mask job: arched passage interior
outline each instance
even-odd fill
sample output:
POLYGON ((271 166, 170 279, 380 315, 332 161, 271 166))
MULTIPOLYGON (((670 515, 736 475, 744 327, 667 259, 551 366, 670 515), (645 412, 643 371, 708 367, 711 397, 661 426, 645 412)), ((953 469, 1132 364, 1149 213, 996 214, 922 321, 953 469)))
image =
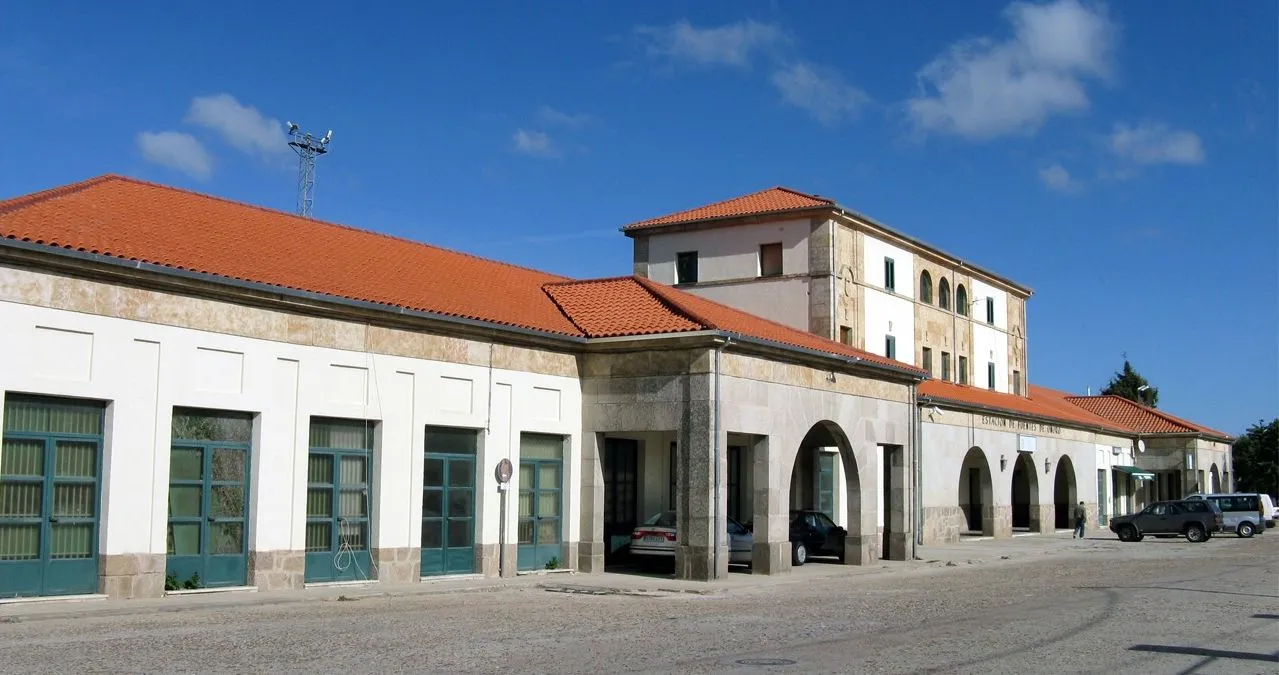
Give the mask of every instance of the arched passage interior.
POLYGON ((1217 466, 1215 463, 1210 466, 1209 483, 1209 487, 1208 492, 1214 493, 1222 491, 1219 471, 1217 466))
MULTIPOLYGON (((815 540, 806 547, 809 554, 843 557, 845 542, 829 524, 837 525, 845 529, 848 536, 861 537, 862 494, 859 467, 845 432, 835 422, 821 421, 809 429, 801 443, 790 469, 787 503, 790 520, 806 520, 806 524, 826 534, 819 543, 815 540), (826 523, 821 517, 803 512, 820 512, 831 522, 826 523)), ((845 562, 855 562, 845 557, 845 562)))
POLYGON ((1018 452, 1013 468, 1011 485, 1012 529, 1039 530, 1039 486, 1032 455, 1025 452, 1018 452))
POLYGON ((958 485, 958 503, 965 519, 960 530, 970 534, 980 534, 990 536, 994 535, 993 510, 993 495, 991 471, 984 451, 979 447, 972 447, 966 454, 960 470, 958 485))
POLYGON ((1071 459, 1067 456, 1062 456, 1057 462, 1054 484, 1054 496, 1055 528, 1060 529, 1071 529, 1074 525, 1071 515, 1073 511, 1073 507, 1078 501, 1075 471, 1071 459))

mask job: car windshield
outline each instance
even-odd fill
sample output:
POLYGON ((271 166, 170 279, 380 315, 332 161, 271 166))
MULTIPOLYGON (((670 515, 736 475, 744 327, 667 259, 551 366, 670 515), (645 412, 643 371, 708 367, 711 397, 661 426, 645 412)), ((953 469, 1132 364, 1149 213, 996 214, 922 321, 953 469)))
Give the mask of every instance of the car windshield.
POLYGON ((644 525, 660 527, 667 527, 674 528, 676 525, 675 511, 665 511, 654 515, 644 522, 644 525))

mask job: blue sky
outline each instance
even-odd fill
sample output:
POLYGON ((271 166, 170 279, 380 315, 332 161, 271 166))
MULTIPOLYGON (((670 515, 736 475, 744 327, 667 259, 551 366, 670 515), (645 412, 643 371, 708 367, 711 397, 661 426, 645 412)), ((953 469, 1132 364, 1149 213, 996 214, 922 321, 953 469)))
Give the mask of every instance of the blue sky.
POLYGON ((630 242, 616 231, 622 224, 780 184, 824 195, 1036 289, 1029 307, 1030 380, 1080 393, 1102 387, 1126 355, 1160 390, 1160 407, 1233 433, 1279 410, 1279 273, 1276 40, 1279 10, 1268 2, 1134 1, 1108 5, 1061 0, 1050 3, 655 2, 651 3, 407 3, 397 8, 312 1, 297 15, 258 3, 8 3, 0 19, 0 196, 13 196, 112 171, 290 211, 295 203, 295 160, 282 138, 285 119, 335 137, 318 170, 315 216, 578 277, 625 275, 630 269, 630 242))

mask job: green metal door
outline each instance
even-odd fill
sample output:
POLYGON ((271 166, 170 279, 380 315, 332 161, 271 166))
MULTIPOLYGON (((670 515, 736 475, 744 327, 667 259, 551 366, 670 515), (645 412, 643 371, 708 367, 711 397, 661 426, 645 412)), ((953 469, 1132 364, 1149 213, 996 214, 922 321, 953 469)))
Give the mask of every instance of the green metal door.
POLYGON ((173 416, 169 488, 166 575, 181 588, 210 588, 246 585, 247 581, 247 514, 249 509, 250 448, 252 432, 252 414, 186 409, 175 409, 173 416))
POLYGON ((305 569, 304 580, 310 582, 372 580, 372 569, 370 547, 370 515, 373 498, 370 481, 373 459, 374 422, 314 418, 311 426, 308 477, 305 569))
POLYGON ((427 428, 422 502, 423 508, 421 531, 421 574, 425 576, 474 573, 475 569, 475 501, 477 433, 472 429, 427 428))
POLYGON ((567 566, 562 558, 562 523, 563 437, 534 434, 522 434, 519 470, 519 512, 517 558, 517 568, 521 570, 543 569, 554 559, 560 568, 567 566))
POLYGON ((99 575, 97 554, 104 405, 96 402, 8 394, 5 398, 3 439, 0 449, 0 597, 82 594, 99 592, 99 575))

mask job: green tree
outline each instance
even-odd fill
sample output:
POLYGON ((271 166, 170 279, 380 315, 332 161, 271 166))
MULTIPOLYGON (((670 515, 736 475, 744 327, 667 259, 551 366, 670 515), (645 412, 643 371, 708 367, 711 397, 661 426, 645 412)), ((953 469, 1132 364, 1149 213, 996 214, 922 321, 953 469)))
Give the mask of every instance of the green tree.
POLYGON ((1103 395, 1114 395, 1146 405, 1153 408, 1157 407, 1158 397, 1158 388, 1149 385, 1146 379, 1134 370, 1129 361, 1125 359, 1122 370, 1116 372, 1102 392, 1103 395), (1143 386, 1148 388, 1143 390, 1143 386))
POLYGON ((1235 487, 1240 491, 1266 493, 1279 500, 1279 417, 1268 423, 1259 421, 1248 429, 1246 433, 1236 440, 1232 449, 1235 487))

